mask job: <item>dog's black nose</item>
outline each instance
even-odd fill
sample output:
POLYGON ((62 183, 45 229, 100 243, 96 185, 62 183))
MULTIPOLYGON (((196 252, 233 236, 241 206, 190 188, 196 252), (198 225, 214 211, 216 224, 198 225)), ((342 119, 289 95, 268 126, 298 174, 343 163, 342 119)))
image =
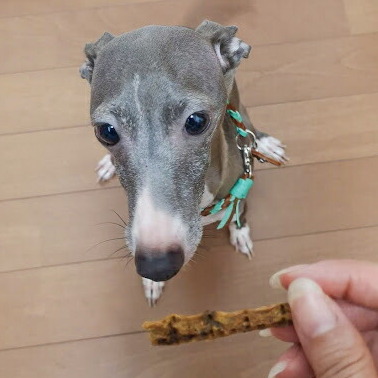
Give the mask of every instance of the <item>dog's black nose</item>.
POLYGON ((184 263, 184 253, 181 247, 174 247, 165 252, 152 250, 137 249, 135 256, 135 262, 137 273, 143 277, 150 279, 157 282, 169 280, 171 278, 176 275, 184 263))

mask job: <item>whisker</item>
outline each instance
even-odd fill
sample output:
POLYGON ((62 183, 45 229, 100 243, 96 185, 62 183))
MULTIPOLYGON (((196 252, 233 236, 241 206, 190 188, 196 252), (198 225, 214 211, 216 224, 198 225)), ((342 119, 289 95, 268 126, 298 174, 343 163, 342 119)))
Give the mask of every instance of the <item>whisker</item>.
POLYGON ((100 225, 104 225, 109 224, 116 225, 122 228, 123 229, 127 228, 126 227, 118 223, 114 222, 100 222, 102 223, 97 223, 96 226, 100 225))
POLYGON ((108 257, 113 256, 118 252, 123 249, 127 248, 127 246, 125 245, 119 248, 115 251, 111 253, 108 257))
POLYGON ((190 270, 191 266, 191 261, 193 260, 191 260, 183 267, 182 267, 181 271, 184 272, 188 272, 186 271, 190 270))
POLYGON ((207 252, 210 250, 209 247, 207 247, 203 245, 199 245, 197 248, 197 252, 198 254, 198 250, 201 249, 207 252))
POLYGON ((118 217, 122 222, 126 228, 127 224, 121 216, 113 209, 112 210, 118 217))
POLYGON ((108 239, 97 243, 93 246, 89 248, 89 249, 85 251, 88 252, 93 249, 99 245, 103 244, 103 243, 112 241, 117 240, 124 240, 124 237, 120 237, 118 238, 108 239))
POLYGON ((127 264, 126 262, 125 269, 126 269, 129 264, 133 259, 134 261, 134 256, 130 256, 128 259, 127 264))
POLYGON ((202 260, 204 260, 206 257, 203 255, 199 253, 198 254, 198 250, 195 255, 197 259, 198 258, 202 260))
POLYGON ((127 258, 131 256, 132 256, 132 252, 128 250, 126 254, 124 256, 120 256, 123 258, 127 258))
POLYGON ((183 271, 190 271, 193 267, 193 266, 197 265, 197 261, 193 260, 193 258, 183 267, 183 271))
POLYGON ((205 234, 207 235, 203 234, 205 235, 202 235, 202 239, 214 239, 218 237, 219 236, 211 235, 205 234))

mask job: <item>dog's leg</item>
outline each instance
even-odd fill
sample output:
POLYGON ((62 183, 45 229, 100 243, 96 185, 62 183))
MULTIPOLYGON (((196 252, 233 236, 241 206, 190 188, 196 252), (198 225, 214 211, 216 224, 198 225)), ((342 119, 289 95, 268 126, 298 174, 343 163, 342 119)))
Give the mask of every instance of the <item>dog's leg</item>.
POLYGON ((256 134, 257 140, 256 139, 257 146, 257 150, 263 154, 282 163, 284 163, 288 160, 285 154, 285 146, 281 142, 281 141, 265 133, 256 130, 256 134))
POLYGON ((110 154, 106 154, 99 162, 96 168, 97 176, 98 177, 97 182, 105 182, 111 179, 115 174, 115 167, 113 164, 110 154))
POLYGON ((230 243, 234 246, 236 250, 246 255, 250 260, 254 256, 253 249, 253 243, 250 234, 250 228, 246 220, 245 216, 247 207, 245 202, 242 212, 241 219, 240 218, 241 227, 238 227, 237 222, 233 220, 229 225, 230 237, 230 243))
POLYGON ((229 224, 230 236, 230 243, 234 246, 236 250, 246 255, 250 260, 254 254, 253 251, 253 243, 250 236, 250 229, 248 224, 246 223, 239 229, 237 225, 234 221, 229 224))
POLYGON ((151 307, 155 306, 163 291, 165 284, 165 282, 156 282, 146 278, 142 278, 142 281, 146 298, 150 307, 151 307))
POLYGON ((240 111, 242 115, 245 124, 248 129, 254 132, 256 136, 257 150, 263 154, 269 157, 282 163, 284 163, 288 160, 285 154, 285 145, 283 145, 281 141, 273 137, 266 133, 260 131, 256 129, 250 119, 246 108, 240 103, 240 111))

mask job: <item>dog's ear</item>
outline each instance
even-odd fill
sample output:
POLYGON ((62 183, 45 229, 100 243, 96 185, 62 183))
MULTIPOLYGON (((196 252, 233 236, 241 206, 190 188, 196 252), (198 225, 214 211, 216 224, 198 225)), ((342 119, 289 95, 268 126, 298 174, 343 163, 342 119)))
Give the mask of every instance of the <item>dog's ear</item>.
POLYGON ((251 50, 251 46, 247 44, 235 36, 238 29, 237 26, 223 26, 217 23, 211 21, 205 20, 196 29, 196 31, 211 42, 220 62, 223 71, 226 72, 237 67, 239 64, 242 58, 247 58, 251 50))
POLYGON ((105 32, 100 39, 93 43, 89 43, 85 45, 84 52, 87 58, 86 60, 80 68, 80 73, 81 77, 91 83, 92 77, 95 61, 99 53, 104 46, 114 38, 112 34, 105 32))

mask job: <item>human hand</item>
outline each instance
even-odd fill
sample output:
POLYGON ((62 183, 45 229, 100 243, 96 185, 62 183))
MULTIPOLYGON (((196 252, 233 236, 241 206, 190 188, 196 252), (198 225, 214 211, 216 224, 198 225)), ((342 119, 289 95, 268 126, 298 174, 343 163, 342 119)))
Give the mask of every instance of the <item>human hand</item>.
POLYGON ((271 329, 272 335, 284 341, 294 343, 279 359, 278 363, 271 370, 269 378, 307 378, 311 377, 324 378, 336 377, 371 378, 377 378, 378 356, 378 265, 371 263, 352 260, 330 260, 313 264, 296 266, 281 271, 272 276, 270 282, 272 287, 288 289, 288 295, 293 317, 293 327, 271 329))

